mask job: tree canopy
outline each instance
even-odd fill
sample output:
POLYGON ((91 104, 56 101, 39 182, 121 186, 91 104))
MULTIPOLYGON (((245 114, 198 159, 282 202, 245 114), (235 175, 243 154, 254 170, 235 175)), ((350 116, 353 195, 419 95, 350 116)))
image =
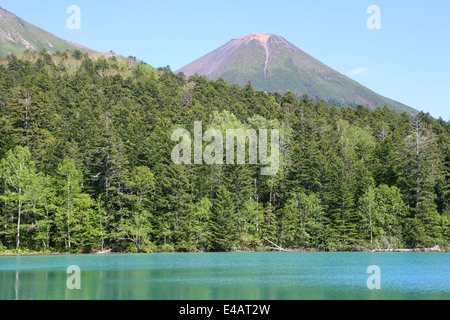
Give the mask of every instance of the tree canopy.
MULTIPOLYGON (((382 107, 372 110, 364 106, 338 108, 323 101, 314 101, 306 95, 299 99, 290 92, 283 95, 254 90, 251 83, 242 88, 220 79, 214 82, 198 74, 189 78, 165 68, 156 69, 131 57, 97 56, 67 51, 50 56, 44 53, 27 53, 19 58, 11 55, 0 64, 0 249, 66 252, 93 252, 108 249, 121 252, 268 250, 274 243, 285 248, 323 250, 359 250, 363 248, 418 248, 438 245, 448 249, 450 237, 450 123, 423 113, 413 117, 382 107), (193 124, 197 121, 221 131, 228 128, 281 129, 279 171, 274 175, 261 175, 260 164, 174 164, 170 157, 175 144, 170 137, 176 128, 187 129, 193 137, 193 124)), ((202 149, 211 143, 203 141, 202 149)))

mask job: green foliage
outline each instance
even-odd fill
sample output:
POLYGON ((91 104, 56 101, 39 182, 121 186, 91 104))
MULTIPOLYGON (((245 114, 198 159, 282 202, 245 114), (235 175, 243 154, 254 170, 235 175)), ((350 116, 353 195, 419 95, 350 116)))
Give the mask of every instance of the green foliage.
POLYGON ((358 207, 359 219, 359 226, 360 238, 363 244, 371 249, 378 248, 399 248, 405 245, 404 240, 406 223, 405 218, 407 215, 407 207, 403 201, 400 191, 397 187, 393 186, 382 185, 377 188, 368 187, 367 192, 360 198, 358 207), (366 244, 370 238, 370 245, 366 244))
MULTIPOLYGON (((316 103, 306 95, 300 100, 293 94, 266 93, 254 90, 250 82, 244 88, 228 84, 222 79, 211 81, 201 76, 186 77, 174 74, 167 68, 156 70, 131 58, 64 52, 50 57, 44 53, 27 53, 21 58, 11 56, 0 64, 0 245, 2 252, 44 251, 49 252, 93 252, 109 250, 127 252, 269 250, 275 244, 289 249, 308 248, 316 250, 358 250, 365 248, 429 247, 437 244, 447 248, 450 240, 450 124, 423 114, 415 118, 384 108, 375 109, 328 106, 323 102, 316 103), (170 158, 176 143, 170 140, 174 128, 184 128, 193 135, 193 121, 202 121, 204 131, 214 127, 225 135, 227 129, 279 129, 281 134, 279 168, 275 176, 260 175, 261 165, 216 164, 210 165, 175 165, 170 158)), ((202 151, 212 142, 202 141, 202 151)))

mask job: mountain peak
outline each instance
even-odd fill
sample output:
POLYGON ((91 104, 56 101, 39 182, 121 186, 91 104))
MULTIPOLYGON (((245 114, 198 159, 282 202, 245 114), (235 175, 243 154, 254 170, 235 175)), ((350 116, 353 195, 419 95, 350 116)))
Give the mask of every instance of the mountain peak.
POLYGON ((270 33, 252 33, 245 36, 243 36, 234 40, 235 41, 239 42, 244 45, 248 45, 251 41, 255 41, 262 45, 264 47, 268 46, 268 44, 271 40, 273 42, 284 43, 286 47, 287 46, 292 47, 296 47, 282 37, 276 34, 270 33))
POLYGON ((415 113, 415 110, 398 102, 379 95, 344 75, 339 73, 306 53, 282 37, 272 33, 252 33, 247 35, 234 39, 222 46, 180 69, 176 72, 182 72, 188 77, 195 74, 203 75, 213 80, 223 78, 228 82, 243 86, 251 81, 255 89, 270 92, 284 93, 290 91, 300 97, 306 93, 315 100, 324 100, 331 105, 335 104, 339 106, 349 105, 354 106, 361 104, 373 108, 387 106, 401 112, 415 113))
POLYGON ((247 35, 236 39, 236 40, 244 42, 248 42, 254 40, 255 40, 263 44, 267 44, 268 39, 275 34, 265 33, 252 33, 247 35))

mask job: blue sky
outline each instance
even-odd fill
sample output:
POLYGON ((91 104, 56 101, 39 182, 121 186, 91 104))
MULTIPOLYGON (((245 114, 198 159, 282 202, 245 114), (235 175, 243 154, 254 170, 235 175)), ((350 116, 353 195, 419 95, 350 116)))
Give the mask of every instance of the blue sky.
POLYGON ((156 67, 170 65, 174 71, 233 39, 253 32, 274 33, 282 36, 301 49, 331 67, 378 93, 448 121, 450 117, 450 0, 417 1, 413 0, 307 0, 257 0, 163 0, 120 0, 0 0, 1 6, 30 22, 56 35, 101 52, 113 51, 124 56, 131 55, 156 67), (65 23, 70 16, 66 11, 70 5, 78 5, 81 10, 81 30, 69 30, 65 23), (381 29, 370 30, 366 23, 371 14, 366 13, 369 5, 377 5, 381 12, 381 29))

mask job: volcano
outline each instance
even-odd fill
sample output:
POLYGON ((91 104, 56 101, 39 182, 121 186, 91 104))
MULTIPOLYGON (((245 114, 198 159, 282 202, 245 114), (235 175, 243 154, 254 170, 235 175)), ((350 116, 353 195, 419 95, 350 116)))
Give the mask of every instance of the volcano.
POLYGON ((203 75, 213 80, 223 77, 228 83, 243 86, 250 81, 255 89, 270 92, 278 92, 283 94, 289 90, 299 97, 306 94, 317 101, 323 100, 330 105, 349 106, 365 105, 372 109, 385 106, 398 111, 413 114, 418 113, 416 110, 401 103, 382 96, 365 87, 357 82, 331 68, 300 49, 279 35, 266 33, 253 33, 248 35, 235 39, 176 71, 176 73, 182 72, 188 77, 195 74, 203 75))

